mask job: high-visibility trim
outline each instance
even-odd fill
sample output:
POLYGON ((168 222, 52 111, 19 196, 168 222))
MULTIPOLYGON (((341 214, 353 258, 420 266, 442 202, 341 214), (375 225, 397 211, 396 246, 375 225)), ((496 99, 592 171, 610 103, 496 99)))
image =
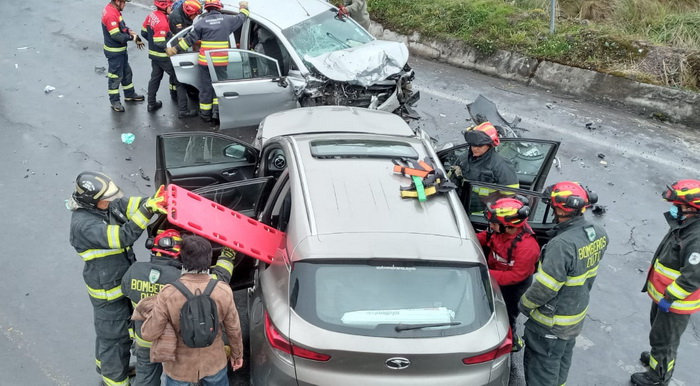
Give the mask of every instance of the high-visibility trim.
POLYGON ((79 253, 79 254, 85 262, 95 259, 118 254, 125 252, 125 249, 89 249, 79 253))
POLYGON ((119 235, 120 227, 119 225, 108 225, 106 231, 108 243, 108 246, 113 249, 121 249, 121 243, 119 235))
POLYGON ((480 196, 487 196, 491 194, 496 191, 496 190, 488 188, 476 186, 472 188, 472 191, 476 193, 480 196))
POLYGON ((172 84, 169 84, 169 88, 172 92, 173 91, 177 90, 177 86, 172 84))
POLYGON ((126 46, 122 47, 110 47, 106 45, 103 45, 103 49, 106 51, 111 52, 115 52, 115 53, 119 52, 123 52, 127 50, 127 48, 126 46))
POLYGON ((115 28, 108 30, 108 32, 110 35, 114 35, 119 33, 120 32, 118 27, 115 27, 115 28))
POLYGON ((556 292, 558 292, 565 283, 558 281, 544 271, 541 266, 540 266, 535 277, 536 280, 548 288, 556 292))
POLYGON ((119 89, 109 89, 108 92, 108 94, 112 95, 117 94, 119 94, 119 89))
POLYGON ((652 370, 656 370, 657 365, 658 367, 658 362, 654 357, 650 355, 649 366, 652 370))
POLYGON ((229 48, 229 42, 227 41, 202 41, 201 46, 202 49, 224 49, 229 48))
POLYGON ((178 44, 183 51, 185 51, 189 49, 191 47, 186 43, 185 39, 181 39, 178 44))
POLYGON ((212 104, 199 103, 201 104, 199 104, 200 110, 212 110, 212 104))
POLYGON ((535 309, 536 308, 540 306, 536 304, 531 301, 525 296, 523 295, 521 298, 521 300, 524 306, 531 309, 535 309))
POLYGON ((212 103, 214 104, 212 105, 216 105, 220 104, 218 102, 218 98, 216 97, 214 97, 212 103))
MULTIPOLYGON (((700 299, 695 300, 675 300, 671 303, 670 310, 674 310, 684 314, 692 313, 696 311, 700 310, 700 299)), ((655 288, 651 282, 648 282, 647 288, 647 292, 652 299, 657 303, 665 296, 661 293, 655 288)))
POLYGON ((132 89, 134 87, 133 83, 131 83, 129 84, 121 87, 125 90, 130 89, 132 89))
POLYGON ((675 363, 675 359, 670 361, 667 367, 667 372, 671 372, 674 367, 675 363))
POLYGON ((116 79, 120 77, 119 75, 111 73, 109 73, 108 72, 107 77, 110 78, 116 79))
POLYGON ((129 335, 130 339, 132 339, 133 340, 135 336, 135 333, 133 328, 129 327, 128 330, 129 335))
POLYGON ((135 308, 137 307, 138 303, 133 301, 132 299, 131 304, 132 302, 132 307, 135 308))
POLYGON ((533 310, 530 316, 531 318, 544 325, 549 327, 553 327, 554 325, 563 326, 568 326, 575 325, 583 321, 586 315, 588 307, 580 313, 575 315, 555 315, 552 317, 546 316, 537 309, 533 310))
POLYGON ((122 292, 121 286, 113 287, 115 288, 104 290, 106 289, 95 289, 90 287, 86 285, 88 292, 90 296, 97 299, 110 301, 118 299, 124 296, 122 292))
POLYGON ((130 196, 127 206, 126 212, 127 218, 131 219, 131 218, 134 214, 139 212, 139 209, 141 201, 141 197, 135 196, 131 197, 130 196))
POLYGON ((599 266, 597 266, 589 270, 582 275, 571 277, 567 277, 567 280, 564 285, 567 286, 580 286, 584 285, 587 281, 587 279, 595 277, 597 273, 599 266))
POLYGON ((671 281, 675 281, 681 275, 680 271, 675 270, 667 267, 660 263, 658 259, 657 259, 654 264, 653 269, 660 274, 665 277, 671 280, 671 281))
POLYGON ((154 50, 149 50, 148 53, 153 56, 167 58, 167 54, 162 52, 152 51, 154 50))
POLYGON ((166 40, 166 38, 164 37, 153 37, 153 41, 156 42, 165 42, 166 40))
POLYGON ((144 339, 139 336, 138 333, 135 333, 133 339, 138 346, 142 347, 149 348, 152 346, 152 342, 144 339))
POLYGON ((111 379, 106 377, 103 374, 102 379, 106 386, 129 386, 129 380, 128 375, 125 380, 121 381, 115 381, 111 379))
POLYGON ((212 279, 219 280, 218 275, 214 273, 211 273, 210 276, 212 279))
POLYGON ((675 281, 669 285, 665 290, 675 298, 681 300, 687 298, 691 293, 681 288, 675 281))
POLYGON ((96 364, 97 367, 100 368, 101 368, 101 362, 100 360, 96 358, 95 360, 96 364))
POLYGON ((247 17, 249 16, 249 10, 244 8, 245 9, 240 9, 240 13, 243 14, 247 17))
POLYGON ((228 260, 219 259, 216 264, 215 266, 221 267, 222 268, 228 272, 230 274, 232 274, 233 270, 234 267, 232 262, 228 260))
POLYGON ((137 211, 132 217, 131 219, 139 228, 144 229, 146 228, 150 220, 149 218, 144 215, 141 211, 137 211))

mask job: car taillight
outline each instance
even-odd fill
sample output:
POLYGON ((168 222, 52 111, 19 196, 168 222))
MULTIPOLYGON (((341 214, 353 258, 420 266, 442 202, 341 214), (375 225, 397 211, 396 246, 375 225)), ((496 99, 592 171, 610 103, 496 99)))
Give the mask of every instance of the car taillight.
POLYGON ((510 328, 509 328, 507 337, 497 348, 489 352, 472 357, 464 358, 463 361, 464 364, 475 364, 487 362, 494 360, 498 358, 507 354, 511 353, 512 347, 512 332, 510 328))
POLYGON ((272 323, 269 315, 265 312, 265 330, 267 339, 270 345, 274 348, 289 354, 303 358, 318 361, 326 361, 330 360, 331 356, 315 352, 292 345, 290 341, 281 334, 272 323))

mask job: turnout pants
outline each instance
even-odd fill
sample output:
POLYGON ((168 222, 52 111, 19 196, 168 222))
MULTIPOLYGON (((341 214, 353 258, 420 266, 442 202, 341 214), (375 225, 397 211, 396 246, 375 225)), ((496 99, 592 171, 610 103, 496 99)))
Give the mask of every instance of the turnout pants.
POLYGON ((161 377, 163 370, 162 363, 154 363, 150 361, 150 347, 144 347, 138 344, 134 344, 134 353, 137 359, 136 366, 136 375, 132 385, 139 386, 161 386, 161 377))
POLYGON ((96 364, 100 368, 103 382, 109 386, 129 385, 128 377, 131 341, 129 330, 131 310, 128 298, 123 297, 112 301, 93 301, 95 330, 96 334, 96 364))
POLYGON ((680 343, 680 339, 689 322, 690 314, 677 314, 670 312, 660 312, 656 303, 652 302, 650 314, 651 329, 649 336, 651 349, 650 354, 650 372, 653 378, 660 380, 666 383, 671 379, 673 373, 677 351, 680 343))
MULTIPOLYGON (((210 75, 208 66, 200 65, 200 86, 201 88, 199 98, 200 117, 207 120, 212 118, 214 109, 218 109, 218 99, 216 98, 215 91, 212 85, 212 80, 210 75)), ((221 79, 226 79, 227 75, 227 66, 216 66, 215 69, 217 76, 221 79)))
POLYGON ((502 286, 501 290, 507 309, 509 322, 514 335, 516 332, 516 326, 517 318, 520 312, 518 308, 518 303, 520 299, 532 283, 532 275, 522 282, 507 286, 502 286))
POLYGON ((573 349, 575 345, 575 339, 567 340, 559 339, 555 337, 548 337, 542 336, 530 329, 526 325, 524 339, 526 344, 525 349, 523 366, 525 370, 525 378, 528 386, 560 386, 565 384, 572 361, 573 349))
POLYGON ((108 91, 110 102, 120 101, 119 90, 119 86, 121 85, 124 91, 124 97, 130 97, 135 95, 134 86, 132 82, 132 71, 128 61, 128 54, 125 52, 122 54, 107 58, 108 62, 108 91))
POLYGON ((151 77, 148 86, 148 104, 153 106, 156 102, 156 95, 165 72, 170 76, 170 83, 174 82, 172 86, 176 87, 178 108, 178 112, 186 112, 188 109, 188 102, 186 90, 184 87, 180 87, 180 83, 178 82, 171 62, 169 59, 165 60, 151 60, 152 68, 151 77))

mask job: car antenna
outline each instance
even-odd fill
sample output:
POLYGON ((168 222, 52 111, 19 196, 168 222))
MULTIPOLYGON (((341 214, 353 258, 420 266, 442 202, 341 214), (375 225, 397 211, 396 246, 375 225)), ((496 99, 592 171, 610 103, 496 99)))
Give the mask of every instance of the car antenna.
POLYGON ((306 10, 299 0, 296 0, 297 2, 300 6, 306 13, 307 16, 310 16, 309 12, 306 10))

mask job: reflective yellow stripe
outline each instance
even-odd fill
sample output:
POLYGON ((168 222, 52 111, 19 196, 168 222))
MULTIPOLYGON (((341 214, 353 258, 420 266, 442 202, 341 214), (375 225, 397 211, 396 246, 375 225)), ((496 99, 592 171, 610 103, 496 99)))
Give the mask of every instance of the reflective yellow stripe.
POLYGON ((139 211, 139 206, 141 201, 141 197, 135 196, 134 197, 130 197, 127 205, 127 209, 126 212, 127 218, 131 219, 132 216, 139 211))
MULTIPOLYGON (((700 309, 700 299, 698 300, 692 300, 688 301, 684 300, 674 300, 671 304, 671 308, 680 311, 692 311, 700 309)), ((658 303, 663 296, 663 294, 659 293, 656 289, 651 282, 648 282, 647 289, 648 294, 658 303)))
POLYGON ((102 379, 104 383, 108 386, 128 386, 129 384, 129 380, 128 375, 125 380, 121 381, 115 381, 104 376, 102 376, 102 379))
POLYGON ((213 273, 209 275, 211 276, 210 277, 216 280, 219 280, 218 275, 214 273, 213 273))
POLYGON ((150 219, 144 215, 141 211, 137 211, 132 217, 132 220, 139 228, 144 229, 146 228, 148 224, 150 219))
POLYGON ((667 372, 670 372, 674 367, 675 363, 675 359, 670 361, 667 368, 667 372))
POLYGON ((201 46, 202 48, 207 49, 224 49, 229 47, 229 42, 227 41, 202 41, 201 46))
POLYGON ((595 277, 597 275, 597 271, 599 266, 597 266, 587 271, 587 272, 582 275, 573 277, 567 277, 567 280, 564 285, 569 286, 581 286, 586 283, 587 279, 595 277))
POLYGON ((240 13, 246 15, 244 16, 249 17, 249 10, 247 9, 242 9, 241 8, 240 13))
POLYGON ((564 326, 569 326, 574 325, 580 323, 584 319, 587 312, 587 308, 582 312, 576 315, 555 315, 552 317, 545 316, 536 309, 531 313, 530 317, 542 324, 551 327, 555 325, 564 326))
POLYGON ((109 301, 118 299, 124 296, 120 286, 115 287, 107 290, 103 289, 95 289, 90 287, 86 285, 89 295, 94 298, 109 301))
POLYGON ((199 106, 200 106, 200 110, 212 110, 212 104, 208 104, 200 103, 199 106))
POLYGON ((96 358, 95 360, 96 364, 97 367, 101 367, 101 362, 100 360, 96 358))
POLYGON ((119 94, 119 89, 110 89, 109 91, 108 89, 108 94, 119 94))
POLYGON ((126 251, 123 249, 91 249, 78 253, 84 261, 89 261, 98 258, 120 254, 126 251))
POLYGON ((181 39, 178 44, 184 51, 188 50, 190 47, 186 42, 184 39, 181 39))
POLYGON ((684 299, 690 295, 691 293, 681 288, 675 281, 669 285, 666 289, 673 297, 681 300, 684 299))
POLYGON ((654 270, 663 276, 673 281, 677 279, 680 276, 681 272, 667 267, 660 263, 658 258, 654 264, 654 270))
POLYGON ((152 342, 150 341, 145 340, 138 335, 138 333, 135 333, 133 338, 137 345, 138 345, 142 347, 149 348, 152 346, 152 342))
POLYGON ((216 98, 213 98, 213 103, 214 105, 218 105, 218 98, 214 97, 216 98))
POLYGON ((109 47, 106 45, 104 45, 103 48, 105 51, 112 52, 121 52, 126 51, 127 47, 126 46, 122 47, 109 47))
POLYGON ((538 305, 530 301, 527 297, 523 295, 521 298, 521 300, 524 306, 531 309, 534 309, 538 307, 538 305))
POLYGON ((165 42, 166 40, 166 38, 164 37, 153 37, 153 41, 156 42, 165 42))
POLYGON ((169 84, 169 89, 172 90, 176 90, 177 88, 175 85, 171 84, 169 84))
POLYGON ((108 246, 113 249, 121 249, 121 244, 119 234, 120 226, 116 225, 108 225, 106 232, 108 242, 108 246))
POLYGON ((107 76, 109 78, 115 78, 113 79, 119 78, 119 75, 110 73, 108 73, 107 76))
POLYGON ((149 55, 153 55, 154 56, 166 58, 167 56, 167 54, 162 52, 152 51, 154 50, 149 50, 149 55))
POLYGON ((658 365, 658 362, 654 357, 650 355, 649 366, 652 370, 655 370, 658 365))
POLYGON ((131 328, 128 328, 128 331, 130 339, 134 339, 135 335, 133 328, 129 327, 131 328))
POLYGON ((116 27, 107 31, 111 35, 117 34, 119 33, 119 29, 120 28, 116 27))
POLYGON ((134 86, 132 82, 131 84, 125 85, 127 86, 123 86, 121 87, 125 90, 128 89, 132 89, 134 86))
POLYGON ((556 292, 558 292, 565 282, 560 282, 555 279, 544 271, 541 266, 540 266, 535 277, 536 280, 548 288, 556 292))
POLYGON ((233 264, 231 261, 227 260, 219 259, 216 264, 215 266, 221 267, 222 268, 228 272, 230 274, 232 274, 233 270, 233 264))

